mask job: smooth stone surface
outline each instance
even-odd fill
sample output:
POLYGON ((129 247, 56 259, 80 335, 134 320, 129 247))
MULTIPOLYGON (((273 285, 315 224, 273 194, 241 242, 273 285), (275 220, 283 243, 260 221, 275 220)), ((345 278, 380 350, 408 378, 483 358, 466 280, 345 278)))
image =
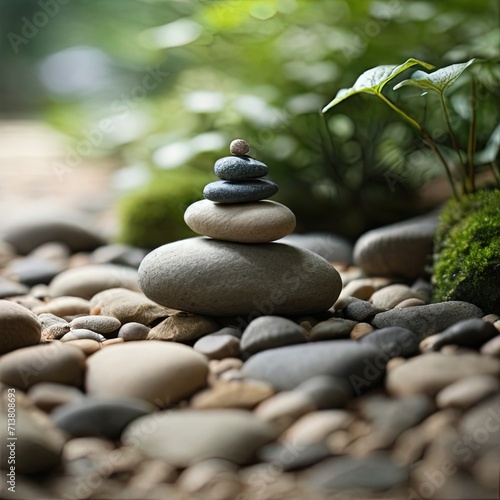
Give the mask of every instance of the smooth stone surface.
POLYGON ((345 339, 349 338, 350 333, 357 323, 354 321, 341 318, 331 318, 317 324, 308 332, 307 336, 309 340, 316 341, 324 340, 345 339))
POLYGON ((107 339, 103 335, 88 329, 74 329, 64 335, 60 340, 63 342, 78 340, 85 339, 89 339, 94 340, 98 342, 103 342, 107 339))
POLYGON ((117 441, 125 428, 134 420, 152 412, 156 408, 151 404, 141 399, 127 398, 108 398, 96 399, 87 397, 75 402, 60 406, 50 415, 57 427, 73 437, 102 437, 117 441))
POLYGON ((228 156, 219 159, 215 162, 214 169, 215 174, 221 179, 226 180, 241 180, 252 179, 266 176, 268 173, 268 169, 267 165, 249 156, 228 156))
POLYGON ((226 316, 276 314, 310 314, 326 310, 334 303, 340 292, 342 286, 339 274, 328 262, 311 252, 276 243, 249 245, 219 241, 205 238, 193 238, 164 245, 147 255, 139 269, 139 283, 145 295, 159 304, 176 309, 214 316, 226 316))
POLYGON ((433 249, 433 240, 437 224, 437 217, 427 216, 413 219, 372 230, 361 236, 356 243, 354 249, 354 263, 362 268, 366 274, 379 276, 396 276, 404 278, 415 278, 426 274, 425 267, 430 263, 433 249))
POLYGON ((353 247, 347 240, 339 236, 330 233, 314 232, 315 233, 295 234, 291 234, 281 239, 279 243, 287 244, 311 251, 319 255, 329 262, 340 262, 346 264, 352 263, 353 253, 353 247))
POLYGON ((104 240, 91 228, 91 224, 80 216, 44 214, 39 215, 31 212, 28 217, 18 220, 12 220, 8 227, 3 230, 2 240, 10 244, 21 254, 28 254, 42 244, 52 242, 59 242, 65 245, 73 252, 90 251, 104 244, 104 240))
POLYGON ((208 200, 201 200, 189 206, 185 212, 184 219, 187 225, 196 233, 216 239, 245 243, 265 243, 280 239, 294 230, 296 222, 295 216, 292 211, 285 206, 276 202, 268 200, 247 203, 229 204, 214 203, 208 200))
POLYGON ((38 284, 48 284, 57 275, 66 269, 66 263, 35 257, 29 256, 24 258, 11 261, 5 271, 6 275, 10 278, 20 282, 25 285, 30 286, 38 284))
POLYGON ((272 464, 279 464, 285 472, 304 468, 315 464, 332 455, 328 447, 325 443, 314 443, 300 446, 277 443, 272 443, 259 450, 258 457, 259 461, 268 462, 272 464))
POLYGON ((27 395, 30 401, 32 401, 38 408, 47 413, 50 413, 55 408, 59 406, 78 401, 85 397, 82 391, 75 387, 62 384, 46 382, 34 384, 28 391, 27 395))
POLYGON ((13 296, 20 295, 24 295, 29 292, 29 288, 25 285, 16 281, 13 281, 4 277, 0 276, 0 299, 13 296))
POLYGON ((309 413, 303 416, 294 423, 281 437, 282 441, 287 441, 296 445, 306 445, 325 441, 330 434, 339 430, 347 430, 355 419, 353 414, 343 410, 324 410, 309 413))
POLYGON ((433 350, 437 350, 446 345, 456 345, 474 348, 478 348, 499 334, 498 330, 490 323, 478 318, 471 318, 456 323, 445 330, 441 333, 432 346, 433 350))
POLYGON ((439 408, 446 408, 451 407, 455 408, 466 409, 476 404, 482 400, 500 391, 500 381, 496 377, 484 375, 462 379, 449 385, 440 391, 436 397, 436 403, 439 408))
POLYGON ((130 323, 140 323, 144 325, 148 325, 159 320, 167 317, 173 312, 149 299, 141 292, 134 291, 123 288, 113 288, 101 292, 93 296, 90 301, 90 305, 94 314, 98 314, 115 317, 123 324, 130 323))
POLYGON ((480 351, 481 353, 482 354, 491 356, 500 357, 500 335, 499 335, 489 341, 482 346, 480 351))
POLYGON ((414 298, 423 299, 423 294, 411 289, 408 285, 397 284, 392 284, 377 291, 371 296, 370 301, 375 307, 384 310, 391 309, 404 300, 414 298))
POLYGON ((107 347, 94 354, 88 359, 85 385, 87 393, 91 396, 102 397, 133 397, 146 400, 160 407, 175 403, 189 396, 197 390, 205 386, 208 373, 208 364, 204 356, 195 352, 192 348, 176 343, 156 341, 138 341, 136 342, 127 342, 107 347))
POLYGON ((81 316, 73 319, 70 323, 71 330, 80 329, 88 329, 104 335, 114 332, 121 327, 121 323, 116 317, 101 315, 90 315, 88 316, 81 316))
POLYGON ((307 473, 310 486, 316 489, 341 491, 350 490, 369 490, 382 491, 397 486, 404 486, 409 476, 409 470, 393 463, 387 454, 378 453, 367 457, 359 458, 345 456, 332 458, 314 466, 307 473))
POLYGON ((391 310, 375 315, 371 324, 377 328, 383 328, 391 326, 397 326, 406 328, 424 337, 440 332, 459 321, 473 317, 481 318, 483 315, 482 311, 476 306, 467 302, 455 301, 451 301, 391 310))
POLYGON ((87 356, 89 356, 94 353, 98 351, 102 346, 105 342, 100 342, 95 340, 82 338, 84 339, 69 340, 64 343, 67 345, 74 346, 78 348, 87 356))
POLYGON ((244 377, 267 381, 277 390, 281 391, 293 389, 303 382, 315 376, 322 375, 328 375, 341 378, 348 381, 357 389, 361 387, 370 387, 376 384, 384 374, 387 357, 379 356, 380 350, 370 345, 366 345, 353 341, 342 341, 338 340, 283 347, 265 351, 252 356, 243 366, 244 377), (376 364, 381 367, 373 369, 368 379, 366 372, 368 366, 376 364))
POLYGON ((110 244, 97 248, 91 255, 91 260, 96 264, 116 264, 129 266, 137 269, 147 252, 146 250, 123 244, 110 244))
POLYGON ((421 336, 405 328, 399 327, 387 327, 372 332, 362 337, 360 342, 374 345, 378 347, 383 351, 393 357, 401 356, 404 357, 410 357, 419 354, 419 345, 421 340, 421 336))
POLYGON ((135 322, 131 322, 123 325, 120 329, 118 334, 118 338, 122 338, 126 341, 142 340, 146 339, 148 334, 151 329, 143 324, 135 322))
POLYGON ((269 180, 257 179, 258 180, 236 181, 227 181, 223 180, 210 183, 206 185, 203 191, 204 198, 211 201, 221 203, 240 203, 258 201, 268 198, 276 194, 279 189, 275 183, 269 180))
POLYGON ((282 391, 258 405, 254 412, 255 416, 274 425, 276 429, 283 431, 289 427, 293 422, 302 416, 316 409, 314 402, 306 393, 297 391, 282 391))
POLYGON ((10 352, 14 350, 36 344, 40 341, 41 335, 41 324, 36 315, 26 308, 13 302, 5 300, 0 300, 0 355, 10 352))
POLYGON ((86 358, 82 351, 75 347, 66 345, 58 341, 19 349, 0 357, 0 382, 25 390, 40 382, 52 382, 80 386, 83 380, 86 358))
POLYGON ((221 334, 216 332, 216 333, 207 335, 197 340, 193 347, 195 351, 199 352, 211 360, 221 360, 230 357, 236 357, 240 355, 240 340, 235 336, 228 334, 221 334))
POLYGON ((496 376, 500 375, 500 360, 483 356, 476 354, 446 355, 438 353, 427 353, 427 354, 415 357, 389 371, 386 380, 386 387, 389 393, 398 397, 406 395, 422 393, 433 396, 446 386, 464 378, 480 375, 487 375, 496 376))
POLYGON ((69 269, 61 273, 52 280, 49 286, 49 292, 52 297, 69 296, 80 297, 86 299, 90 299, 99 292, 113 288, 120 287, 138 291, 137 278, 137 274, 135 270, 129 267, 110 264, 104 264, 102 265, 90 265, 77 267, 69 269))
POLYGON ((276 438, 276 433, 271 425, 254 417, 251 413, 240 410, 221 410, 203 411, 190 410, 155 414, 140 418, 131 424, 126 430, 122 439, 125 444, 135 444, 141 452, 148 456, 159 459, 177 467, 186 467, 202 460, 217 458, 228 460, 238 464, 245 464, 253 458, 258 449, 276 438), (154 429, 150 433, 144 434, 145 427, 154 429))
POLYGON ((234 408, 243 409, 251 409, 264 400, 270 397, 275 393, 272 387, 267 384, 260 382, 250 382, 219 382, 213 387, 197 393, 190 401, 190 406, 194 409, 234 408))
POLYGON ((179 342, 184 343, 188 343, 198 339, 203 336, 214 332, 220 329, 220 325, 213 318, 182 312, 173 315, 167 318, 150 330, 147 337, 148 340, 158 340, 179 342))
POLYGON ((90 302, 82 298, 69 296, 67 296, 54 298, 48 303, 38 307, 32 310, 36 314, 52 314, 59 317, 68 316, 73 316, 81 314, 88 315, 90 311, 90 302))
MULTIPOLYGON (((28 411, 19 404, 16 409, 16 420, 15 431, 18 438, 15 442, 15 457, 16 491, 11 498, 18 498, 18 482, 21 478, 20 475, 35 474, 48 471, 60 463, 62 450, 66 440, 62 432, 58 430, 44 413, 35 409, 28 411)), ((10 465, 8 461, 10 454, 9 448, 5 448, 8 436, 7 432, 8 428, 4 420, 5 425, 0 425, 0 438, 3 444, 3 448, 0 454, 0 465, 3 472, 10 470, 10 465)))
POLYGON ((382 310, 367 301, 357 299, 349 303, 341 310, 344 318, 360 322, 369 321, 376 314, 382 310))
POLYGON ((342 408, 353 396, 353 389, 350 383, 340 378, 321 375, 309 379, 299 385, 294 391, 302 392, 308 396, 314 402, 317 409, 327 409, 342 408))
POLYGON ((307 331, 303 327, 288 319, 277 316, 262 316, 252 321, 244 331, 241 340, 241 348, 243 352, 251 354, 264 350, 279 347, 306 342, 307 331))

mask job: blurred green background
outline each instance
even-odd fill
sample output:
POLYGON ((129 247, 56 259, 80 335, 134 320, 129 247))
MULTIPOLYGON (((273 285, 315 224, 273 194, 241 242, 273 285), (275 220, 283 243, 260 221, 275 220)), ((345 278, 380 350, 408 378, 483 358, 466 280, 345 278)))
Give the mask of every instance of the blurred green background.
MULTIPOLYGON (((440 66, 475 58, 496 59, 500 54, 499 4, 497 0, 386 1, 298 0, 2 0, 0 7, 0 118, 23 117, 42 119, 71 137, 75 157, 67 157, 60 167, 71 169, 77 161, 112 157, 120 169, 115 179, 123 196, 122 237, 135 244, 154 245, 130 229, 130 224, 148 224, 144 214, 158 209, 143 204, 157 196, 160 184, 186 193, 166 207, 181 214, 185 205, 200 195, 177 179, 194 175, 193 170, 204 172, 209 179, 215 159, 227 155, 231 139, 242 136, 252 145, 252 155, 270 165, 270 177, 281 186, 277 200, 286 203, 297 213, 298 231, 329 230, 353 238, 369 228, 421 213, 441 200, 425 188, 436 175, 442 176, 441 168, 411 129, 371 96, 356 96, 322 117, 319 110, 332 99, 340 88, 351 86, 359 74, 372 66, 401 63, 411 56, 440 66), (142 198, 128 194, 142 188, 142 198)), ((478 151, 485 148, 499 120, 500 96, 496 67, 485 76, 478 132, 478 151)), ((437 131, 441 125, 433 116, 436 106, 417 95, 406 94, 405 107, 437 131)), ((470 89, 466 79, 451 97, 459 136, 463 141, 461 118, 470 89)), ((161 214, 154 214, 153 228, 161 225, 161 214)))

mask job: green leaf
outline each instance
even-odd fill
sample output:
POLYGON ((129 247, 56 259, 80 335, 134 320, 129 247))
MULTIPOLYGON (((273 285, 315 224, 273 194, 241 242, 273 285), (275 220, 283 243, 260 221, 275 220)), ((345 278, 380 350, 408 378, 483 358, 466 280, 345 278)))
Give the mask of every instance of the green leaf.
POLYGON ((415 86, 425 91, 432 90, 439 93, 443 93, 447 88, 454 84, 464 71, 468 67, 478 60, 476 59, 472 59, 467 62, 455 64, 439 69, 431 73, 427 73, 423 71, 419 70, 413 73, 410 79, 407 79, 394 86, 394 90, 397 90, 402 87, 407 86, 415 86))
POLYGON ((337 104, 351 96, 359 93, 380 94, 384 86, 395 77, 407 69, 418 64, 428 69, 432 69, 433 65, 411 58, 401 65, 384 65, 375 67, 368 70, 361 74, 351 88, 340 89, 335 97, 328 105, 323 108, 322 112, 324 113, 337 104))

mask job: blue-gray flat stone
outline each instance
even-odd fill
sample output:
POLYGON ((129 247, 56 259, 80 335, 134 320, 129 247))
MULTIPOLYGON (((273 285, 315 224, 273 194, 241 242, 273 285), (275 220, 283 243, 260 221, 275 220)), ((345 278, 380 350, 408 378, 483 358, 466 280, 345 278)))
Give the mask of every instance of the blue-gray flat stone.
POLYGON ((276 184, 268 180, 259 179, 248 181, 216 181, 206 185, 203 192, 203 196, 210 201, 222 203, 239 203, 256 201, 268 198, 277 193, 279 188, 276 184))
POLYGON ((410 330, 423 338, 442 331, 458 322, 462 320, 476 317, 480 318, 483 314, 479 308, 471 303, 459 301, 450 301, 425 305, 396 309, 376 314, 373 319, 371 324, 375 327, 379 329, 396 326, 405 328, 410 330))
POLYGON ((357 394, 379 382, 385 372, 386 363, 389 358, 378 347, 349 340, 336 340, 294 345, 266 350, 251 357, 243 366, 243 373, 245 377, 269 382, 277 391, 292 390, 310 378, 322 375, 328 375, 346 380, 353 387, 353 393, 357 394))
POLYGON ((215 174, 221 179, 226 180, 240 180, 253 179, 266 176, 268 172, 268 169, 267 165, 249 156, 229 156, 220 159, 215 162, 214 169, 215 174))

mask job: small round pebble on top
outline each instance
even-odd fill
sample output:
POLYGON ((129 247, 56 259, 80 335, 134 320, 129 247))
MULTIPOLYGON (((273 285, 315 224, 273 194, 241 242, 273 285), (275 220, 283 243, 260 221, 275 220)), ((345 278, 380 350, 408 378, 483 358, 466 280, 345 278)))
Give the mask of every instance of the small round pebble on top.
POLYGON ((244 140, 242 139, 234 139, 230 144, 230 152, 232 155, 243 156, 248 155, 250 148, 249 144, 244 140))

